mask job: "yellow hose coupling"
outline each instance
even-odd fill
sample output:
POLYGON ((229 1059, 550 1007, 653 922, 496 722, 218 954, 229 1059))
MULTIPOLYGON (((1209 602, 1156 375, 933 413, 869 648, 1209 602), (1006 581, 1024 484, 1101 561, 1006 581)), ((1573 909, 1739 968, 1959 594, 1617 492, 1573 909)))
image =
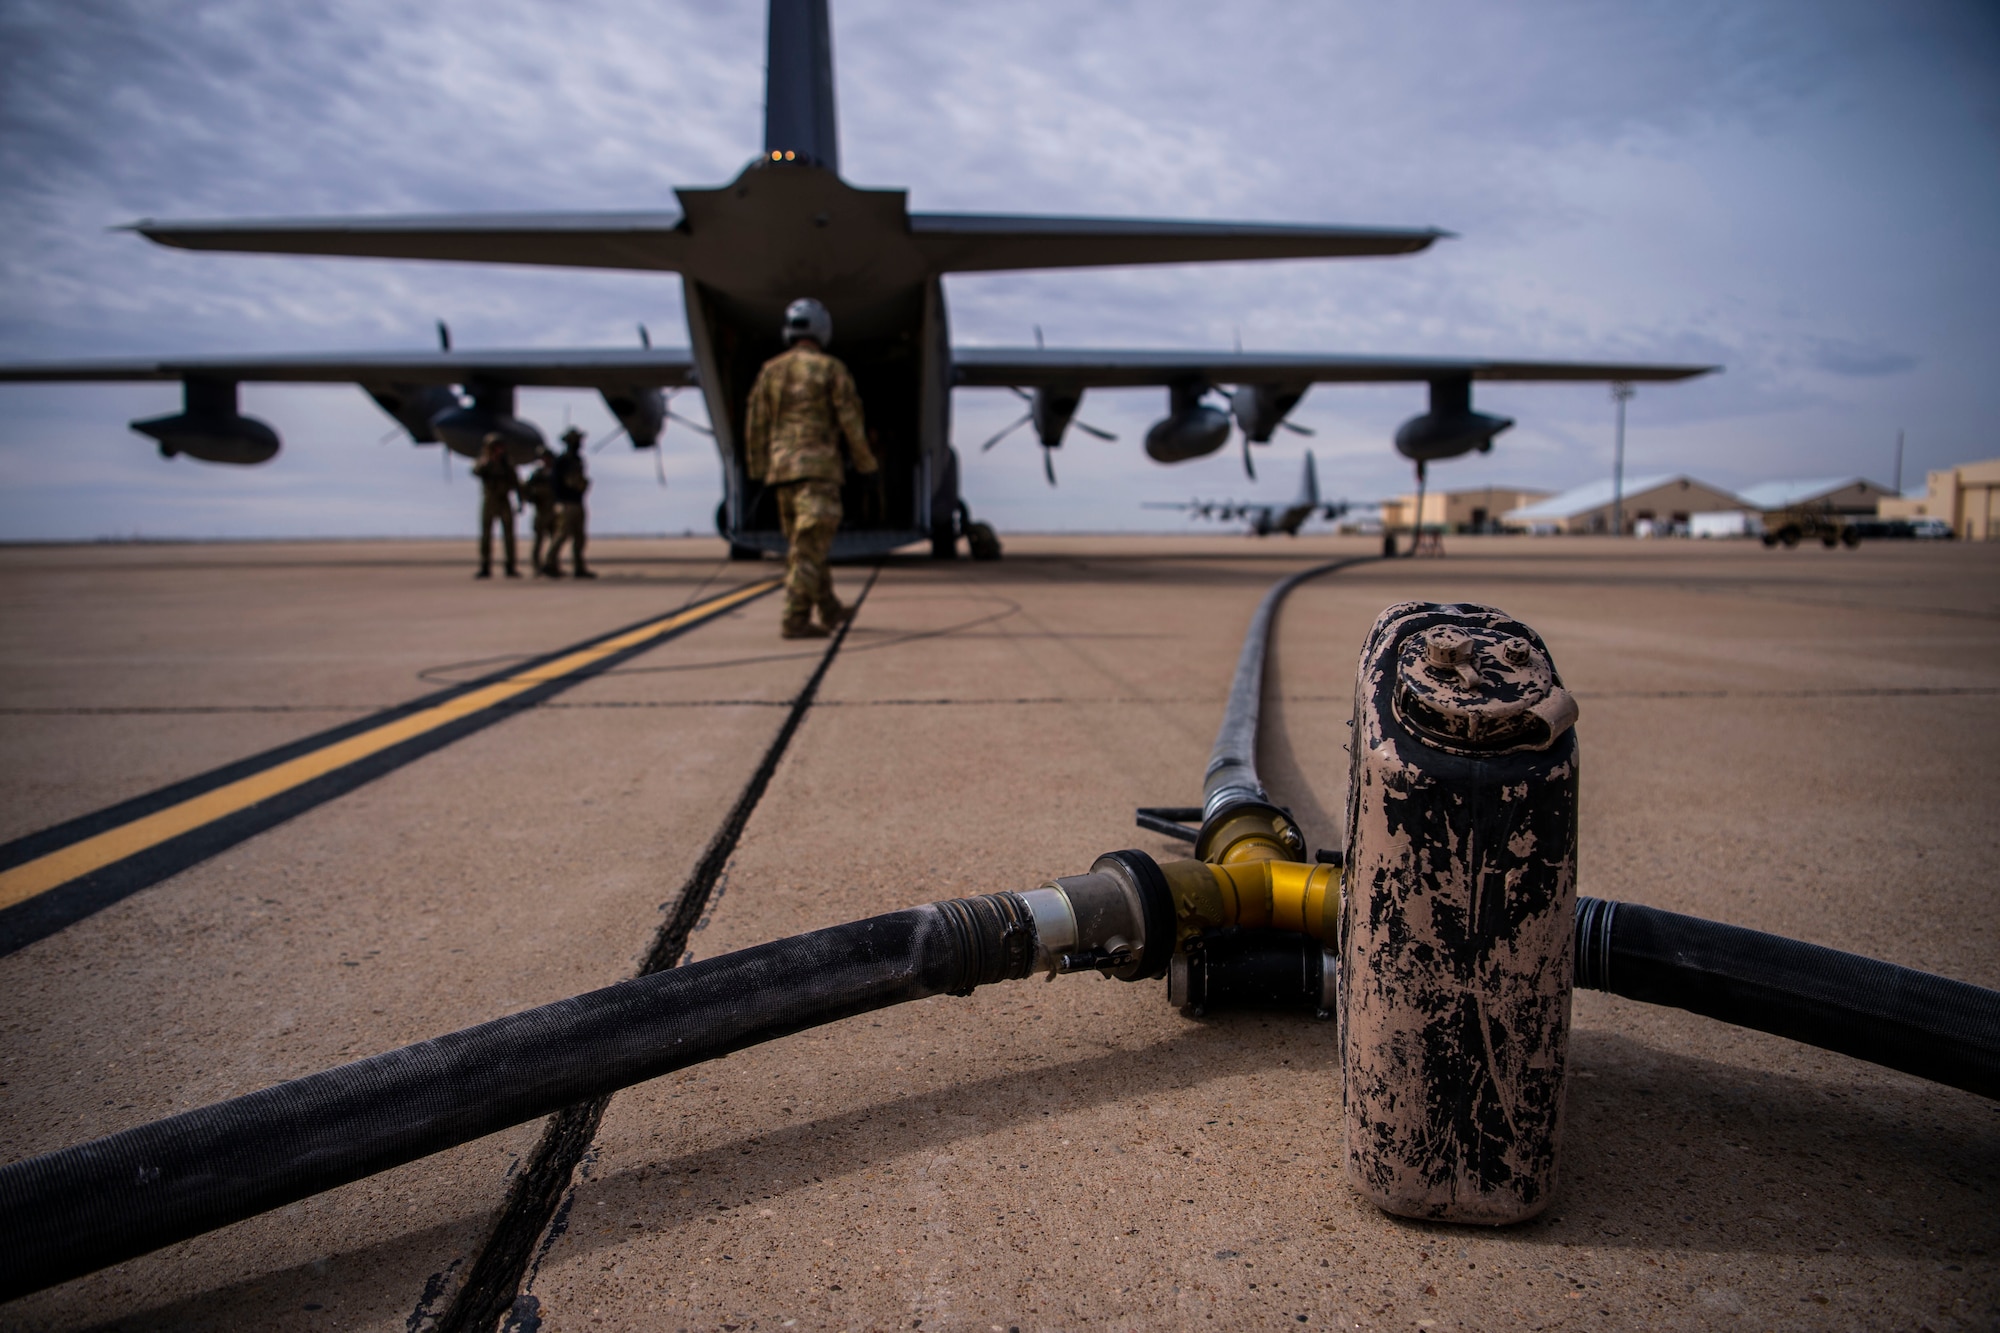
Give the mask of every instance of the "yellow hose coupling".
POLYGON ((1175 860, 1159 865, 1172 896, 1177 922, 1177 938, 1182 944, 1196 935, 1225 926, 1264 927, 1299 932, 1324 942, 1337 940, 1342 880, 1340 867, 1326 864, 1308 864, 1292 860, 1246 859, 1223 864, 1194 860, 1175 860))
POLYGON ((1196 856, 1203 861, 1225 864, 1265 860, 1302 861, 1306 858, 1303 834, 1283 811, 1261 801, 1245 801, 1228 805, 1204 822, 1197 840, 1196 856))

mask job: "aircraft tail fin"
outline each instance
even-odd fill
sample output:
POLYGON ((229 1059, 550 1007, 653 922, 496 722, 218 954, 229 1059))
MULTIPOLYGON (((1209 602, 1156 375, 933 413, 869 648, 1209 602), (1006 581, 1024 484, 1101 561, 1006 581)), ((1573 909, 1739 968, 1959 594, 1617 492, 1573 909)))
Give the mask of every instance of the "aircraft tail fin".
POLYGON ((1308 507, 1317 505, 1321 499, 1316 473, 1316 468, 1312 452, 1308 449, 1305 454, 1305 460, 1300 493, 1294 504, 1308 507))
POLYGON ((790 152, 837 173, 839 169, 830 24, 827 0, 769 0, 765 152, 790 152))

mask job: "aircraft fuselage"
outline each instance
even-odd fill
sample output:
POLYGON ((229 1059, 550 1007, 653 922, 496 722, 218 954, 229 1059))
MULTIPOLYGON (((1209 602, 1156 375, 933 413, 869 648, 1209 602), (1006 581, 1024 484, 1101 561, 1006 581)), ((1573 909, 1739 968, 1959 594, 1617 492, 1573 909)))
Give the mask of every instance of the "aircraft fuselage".
POLYGON ((832 351, 854 375, 885 480, 886 508, 881 532, 842 529, 836 553, 863 554, 950 532, 957 492, 954 459, 949 447, 951 360, 942 283, 912 240, 905 191, 857 189, 823 166, 767 159, 754 163, 727 187, 679 190, 689 235, 684 290, 691 344, 700 384, 728 480, 727 523, 738 545, 782 549, 774 499, 744 472, 742 438, 748 392, 761 365, 784 349, 780 331, 785 305, 801 296, 818 298, 834 316, 832 351))

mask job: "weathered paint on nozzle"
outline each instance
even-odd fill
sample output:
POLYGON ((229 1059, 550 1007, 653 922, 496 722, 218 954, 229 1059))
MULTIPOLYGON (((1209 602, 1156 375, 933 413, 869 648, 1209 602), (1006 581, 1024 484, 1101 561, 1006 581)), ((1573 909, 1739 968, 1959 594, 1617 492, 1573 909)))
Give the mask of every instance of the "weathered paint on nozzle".
POLYGON ((1401 603, 1381 613, 1362 651, 1354 705, 1345 890, 1340 909, 1340 995, 1346 1173, 1356 1189, 1387 1212, 1415 1218, 1493 1226, 1523 1221, 1545 1209, 1554 1195, 1564 1110, 1576 864, 1577 754, 1574 705, 1533 629, 1483 606, 1401 603))

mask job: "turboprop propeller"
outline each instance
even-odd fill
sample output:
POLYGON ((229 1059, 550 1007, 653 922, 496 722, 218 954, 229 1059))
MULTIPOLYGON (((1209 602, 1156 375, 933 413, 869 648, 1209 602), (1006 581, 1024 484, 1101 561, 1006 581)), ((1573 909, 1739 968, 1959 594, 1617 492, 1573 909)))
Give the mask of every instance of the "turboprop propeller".
POLYGON ((1095 438, 1106 441, 1117 440, 1116 434, 1076 419, 1075 414, 1083 396, 1081 388, 1072 390, 1054 386, 1041 386, 1031 391, 1015 386, 1009 386, 1014 393, 1028 404, 1027 411, 982 443, 979 451, 988 452, 1009 434, 1026 424, 1033 423, 1042 449, 1045 475, 1051 487, 1057 484, 1052 462, 1053 450, 1060 447, 1067 428, 1072 425, 1095 438))

